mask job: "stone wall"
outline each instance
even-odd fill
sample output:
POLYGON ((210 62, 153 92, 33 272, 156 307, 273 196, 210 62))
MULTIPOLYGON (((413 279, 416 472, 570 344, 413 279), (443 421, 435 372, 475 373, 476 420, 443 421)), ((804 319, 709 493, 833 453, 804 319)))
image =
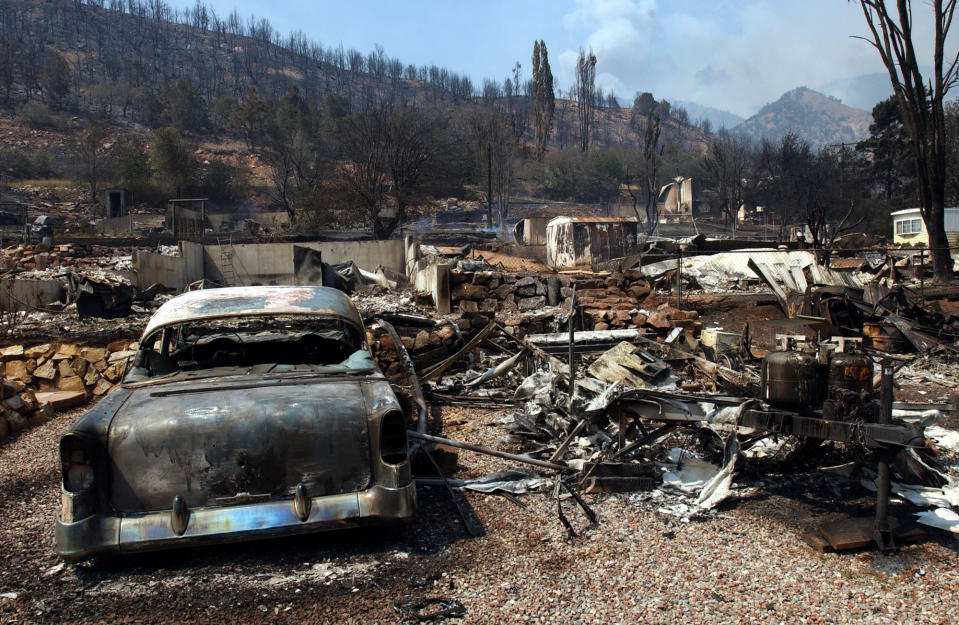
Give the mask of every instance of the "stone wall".
POLYGON ((116 341, 104 346, 91 346, 74 343, 47 343, 33 346, 13 345, 0 349, 0 371, 3 375, 2 400, 0 404, 0 440, 13 433, 51 417, 60 409, 65 409, 105 395, 119 383, 125 371, 128 360, 133 356, 137 342, 116 341))
POLYGON ((645 327, 664 330, 681 327, 697 332, 702 328, 696 311, 679 310, 660 300, 651 290, 649 283, 639 272, 614 273, 610 275, 513 273, 493 271, 463 272, 455 271, 450 274, 452 309, 462 313, 515 313, 539 316, 557 312, 556 306, 567 305, 574 282, 577 290, 577 305, 583 312, 587 328, 598 330, 645 327))

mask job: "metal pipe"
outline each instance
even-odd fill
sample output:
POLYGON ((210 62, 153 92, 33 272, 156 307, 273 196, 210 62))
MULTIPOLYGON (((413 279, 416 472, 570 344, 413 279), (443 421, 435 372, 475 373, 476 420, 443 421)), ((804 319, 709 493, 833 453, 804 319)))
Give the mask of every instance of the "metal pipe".
POLYGON ((440 444, 515 461, 523 463, 559 471, 563 471, 568 470, 568 466, 562 463, 546 461, 522 455, 505 452, 478 445, 453 440, 414 431, 408 431, 408 437, 440 444))
MULTIPOLYGON (((880 550, 890 550, 894 548, 888 516, 890 489, 890 464, 886 450, 880 450, 876 483, 877 492, 874 534, 874 538, 880 550)), ((881 386, 879 424, 888 424, 892 423, 893 383, 895 368, 892 363, 885 362, 881 363, 881 386)))
POLYGON ((578 423, 549 459, 550 462, 555 462, 560 461, 563 455, 576 436, 585 428, 588 423, 588 420, 584 418, 578 423))
POLYGON ((681 298, 682 284, 681 286, 682 266, 682 247, 678 248, 677 257, 676 283, 677 299, 677 309, 682 309, 681 298))
POLYGON ((569 389, 570 393, 569 406, 569 413, 573 414, 573 402, 576 390, 575 381, 575 319, 576 297, 576 285, 574 281, 572 287, 572 291, 570 299, 569 326, 569 344, 568 348, 569 358, 569 370, 570 380, 569 389))
POLYGON ((894 392, 893 387, 895 368, 891 363, 883 362, 881 366, 880 410, 879 419, 879 423, 884 424, 888 424, 892 423, 892 409, 894 397, 894 392))

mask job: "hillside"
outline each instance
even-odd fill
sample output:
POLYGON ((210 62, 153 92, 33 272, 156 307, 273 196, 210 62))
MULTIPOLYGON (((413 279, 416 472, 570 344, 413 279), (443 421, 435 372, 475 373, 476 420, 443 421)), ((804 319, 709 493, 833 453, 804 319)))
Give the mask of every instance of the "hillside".
POLYGON ((805 87, 801 87, 786 93, 778 100, 765 106, 755 115, 738 126, 735 131, 758 141, 764 138, 776 141, 789 132, 793 132, 815 146, 844 142, 854 143, 869 136, 869 126, 872 120, 869 112, 844 105, 835 99, 805 87))
MULTIPOLYGON (((412 66, 378 48, 370 53, 318 44, 301 32, 285 36, 274 29, 266 19, 245 19, 236 11, 221 19, 201 4, 179 12, 162 2, 135 0, 107 5, 121 10, 66 0, 13 0, 0 3, 0 71, 6 61, 12 67, 5 93, 0 93, 0 106, 15 109, 30 101, 41 101, 52 109, 104 114, 113 122, 131 122, 153 128, 173 121, 164 110, 178 81, 186 80, 205 105, 212 123, 217 101, 243 98, 251 86, 263 100, 279 99, 294 85, 307 102, 322 103, 332 96, 342 98, 349 110, 358 111, 410 101, 424 106, 457 107, 476 105, 509 109, 524 139, 532 141, 532 103, 528 94, 490 100, 478 96, 478 90, 469 77, 439 66, 412 66), (52 53, 65 60, 60 94, 44 77, 56 74, 57 62, 52 53)), ((642 124, 629 125, 630 109, 598 108, 593 145, 601 147, 616 143, 638 146, 645 130, 642 124)), ((558 99, 552 147, 575 144, 576 103, 558 99)), ((702 149, 704 134, 670 118, 663 123, 663 142, 680 144, 683 150, 702 149)), ((209 128, 190 128, 200 134, 209 128)))

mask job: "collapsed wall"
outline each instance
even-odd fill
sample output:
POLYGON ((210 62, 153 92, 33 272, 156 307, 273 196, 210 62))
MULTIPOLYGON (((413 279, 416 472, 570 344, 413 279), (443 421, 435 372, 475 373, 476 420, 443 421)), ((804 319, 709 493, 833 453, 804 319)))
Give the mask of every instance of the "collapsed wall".
POLYGON ((647 327, 664 330, 680 327, 697 333, 703 328, 697 312, 680 310, 662 301, 653 292, 646 278, 638 271, 619 272, 604 276, 592 274, 561 274, 513 273, 498 271, 451 271, 450 276, 452 308, 461 313, 505 313, 522 314, 548 310, 566 305, 575 283, 578 306, 583 312, 586 329, 599 330, 647 327))

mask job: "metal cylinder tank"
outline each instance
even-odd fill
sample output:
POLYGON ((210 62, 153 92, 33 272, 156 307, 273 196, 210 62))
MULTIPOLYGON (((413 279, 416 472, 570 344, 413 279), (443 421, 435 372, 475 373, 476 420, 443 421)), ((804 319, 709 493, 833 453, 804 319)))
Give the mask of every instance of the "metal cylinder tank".
POLYGON ((813 355, 795 351, 770 352, 763 360, 761 384, 762 399, 774 407, 796 410, 816 409, 820 406, 825 396, 826 387, 822 368, 813 355))
POLYGON ((831 355, 827 382, 830 389, 841 389, 858 393, 873 394, 873 375, 874 369, 872 361, 861 354, 839 352, 831 355))

